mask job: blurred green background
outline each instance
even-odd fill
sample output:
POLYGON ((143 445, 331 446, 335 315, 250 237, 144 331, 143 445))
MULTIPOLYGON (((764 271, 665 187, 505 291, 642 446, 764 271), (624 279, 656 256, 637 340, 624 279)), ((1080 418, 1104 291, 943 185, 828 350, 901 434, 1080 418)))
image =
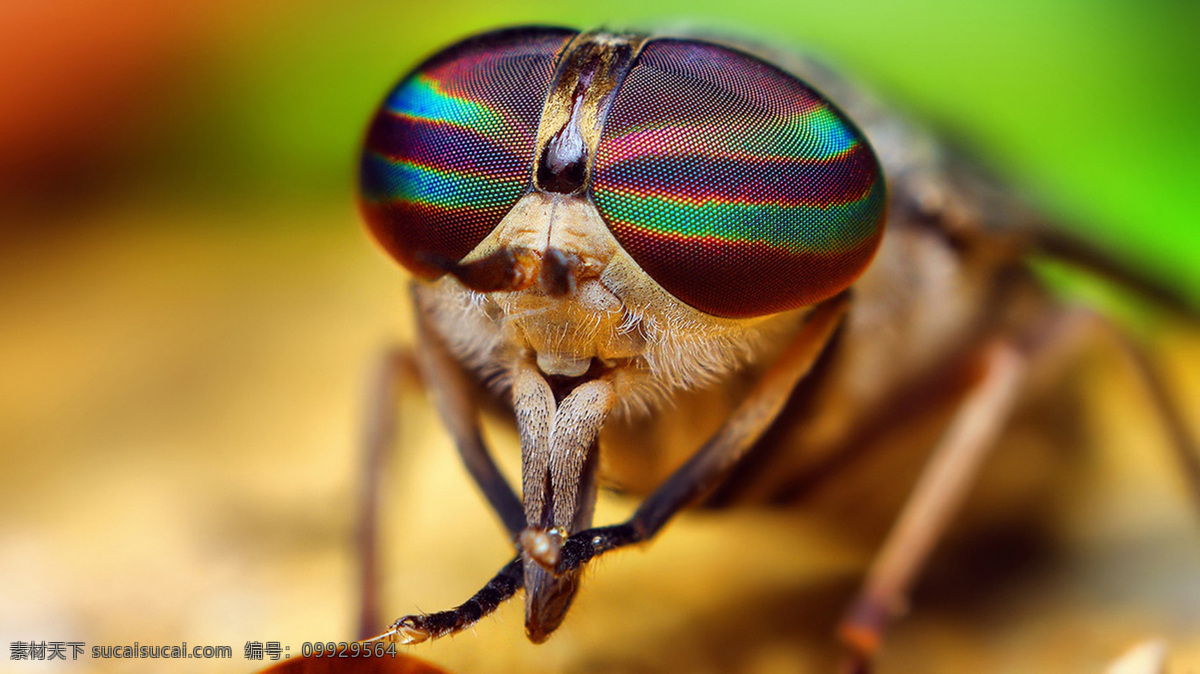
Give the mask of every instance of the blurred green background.
MULTIPOLYGON (((324 640, 350 637, 355 607, 350 549, 357 438, 365 372, 383 345, 408 335, 402 273, 367 241, 353 208, 357 145, 372 109, 397 78, 426 54, 471 32, 520 23, 626 27, 693 24, 816 51, 966 146, 1068 225, 1200 303, 1200 236, 1193 205, 1200 169, 1195 37, 1200 11, 1195 3, 1063 0, 982 3, 938 1, 769 2, 762 0, 625 0, 567 3, 285 0, 189 3, 152 0, 8 0, 0 7, 0 472, 0 644, 20 639, 233 644, 237 657, 245 640, 324 640)), ((1102 494, 1074 493, 1083 522, 1113 525, 1124 543, 1063 585, 1025 585, 1042 603, 970 603, 965 613, 918 611, 893 645, 899 663, 925 662, 922 671, 1033 671, 1095 671, 1138 637, 1165 635, 1185 654, 1197 655, 1200 555, 1177 475, 1128 372, 1114 365, 1120 391, 1092 406, 1112 451, 1102 494)), ((691 519, 674 527, 649 553, 607 558, 560 636, 538 649, 521 641, 519 606, 468 635, 423 650, 463 671, 657 671, 685 663, 691 671, 795 671, 795 631, 755 629, 763 650, 749 659, 712 655, 725 605, 677 579, 697 556, 701 588, 763 582, 765 597, 814 574, 833 574, 846 592, 870 550, 821 549, 822 536, 758 535, 771 524, 735 513, 724 520, 691 519), (672 590, 677 598, 641 605, 636 620, 620 602, 672 590), (743 557, 720 558, 735 534, 743 557), (700 645, 671 640, 679 634, 708 635, 700 645), (615 642, 634 655, 612 655, 615 642)), ((421 402, 401 456, 389 474, 387 607, 437 609, 460 602, 506 559, 507 546, 421 402)), ((1200 339, 1168 328, 1156 340, 1181 401, 1200 401, 1200 339)), ((828 622, 842 596, 818 590, 803 633, 829 668, 828 622)), ((602 500, 598 520, 616 519, 629 504, 602 500)), ((254 664, 237 659, 202 671, 244 671, 254 664)), ((153 663, 125 663, 126 671, 154 671, 153 663)), ((816 526, 786 519, 784 533, 816 526)))

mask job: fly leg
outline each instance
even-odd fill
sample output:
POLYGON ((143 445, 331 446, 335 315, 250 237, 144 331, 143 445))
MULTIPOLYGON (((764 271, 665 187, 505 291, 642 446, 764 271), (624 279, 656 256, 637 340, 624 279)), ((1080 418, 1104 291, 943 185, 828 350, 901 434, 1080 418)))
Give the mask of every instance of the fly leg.
POLYGON ((848 305, 848 297, 844 294, 820 305, 787 349, 715 435, 711 438, 644 501, 629 520, 622 524, 585 530, 571 536, 557 549, 548 550, 536 557, 537 562, 557 576, 574 571, 594 557, 610 550, 642 542, 654 536, 678 511, 697 501, 721 483, 747 451, 776 418, 797 383, 810 369, 840 323, 848 305))
POLYGON ((1142 383, 1151 402, 1168 435, 1168 441, 1180 464, 1191 493, 1192 505, 1200 512, 1200 448, 1195 437, 1190 434, 1184 419, 1184 415, 1177 404, 1159 370, 1141 345, 1106 321, 1097 317, 1097 321, 1118 341, 1142 383))
POLYGON ((524 572, 522 556, 518 554, 515 558, 505 565, 483 588, 464 603, 453 609, 430 614, 420 614, 404 616, 394 622, 384 634, 374 637, 369 640, 394 639, 403 644, 413 644, 455 633, 468 628, 484 616, 489 614, 514 595, 524 585, 524 572))
POLYGON ((884 629, 905 609, 911 587, 950 518, 956 512, 1010 415, 1026 373, 1036 371, 1040 377, 1054 378, 1072 355, 1101 336, 1116 342, 1140 378, 1169 435, 1170 444, 1182 464, 1194 496, 1200 499, 1200 455, 1166 386, 1140 347, 1104 318, 1087 312, 1075 311, 1058 314, 1042 324, 1043 329, 1023 335, 1022 346, 996 339, 983 349, 984 373, 965 394, 956 414, 934 450, 904 508, 869 571, 863 586, 839 627, 842 640, 854 651, 849 671, 866 671, 871 655, 878 649, 884 629))
POLYGON ((435 405, 453 440, 466 469, 500 519, 510 537, 515 540, 526 524, 520 499, 498 469, 482 436, 479 421, 479 411, 468 376, 436 334, 428 325, 422 312, 417 311, 419 344, 417 351, 417 365, 435 405))
MULTIPOLYGON (((450 433, 466 469, 502 522, 510 538, 515 540, 525 525, 521 502, 498 469, 483 439, 479 424, 477 403, 466 375, 441 342, 427 327, 418 312, 418 345, 416 349, 392 349, 382 359, 372 379, 364 445, 364 462, 359 507, 358 549, 360 560, 361 590, 361 609, 359 621, 359 635, 364 637, 375 632, 381 622, 378 597, 379 577, 377 536, 380 483, 383 462, 394 436, 396 408, 401 384, 423 383, 450 433)), ((513 595, 519 584, 504 597, 513 595)), ((507 587, 501 581, 497 587, 507 587)))
POLYGON ((870 657, 878 648, 883 631, 892 620, 905 611, 911 585, 952 516, 958 509, 1013 410, 1027 367, 1027 358, 1011 342, 994 339, 983 348, 983 370, 979 378, 966 392, 954 417, 934 449, 914 489, 869 571, 863 586, 840 625, 840 637, 854 651, 849 671, 866 671, 870 657))
POLYGON ((1167 441, 1184 474, 1184 479, 1190 489, 1193 506, 1200 513, 1200 446, 1189 430, 1185 415, 1173 395, 1160 369, 1139 341, 1105 317, 1086 311, 1079 311, 1070 315, 1065 330, 1072 335, 1061 350, 1078 349, 1097 340, 1106 340, 1116 347, 1136 377, 1167 435, 1167 441))
MULTIPOLYGON (((1108 320, 1093 314, 1076 315, 1079 334, 1100 332, 1117 343, 1137 374, 1169 436, 1173 449, 1177 453, 1196 506, 1200 510, 1200 449, 1195 438, 1188 431, 1183 415, 1171 396, 1160 373, 1142 345, 1108 320)), ((1034 248, 1061 261, 1080 267, 1136 292, 1179 315, 1196 321, 1200 316, 1193 304, 1173 289, 1145 276, 1141 271, 1127 266, 1104 251, 1053 226, 1041 225, 1027 233, 1034 248)))
POLYGON ((384 352, 372 370, 366 396, 368 408, 364 425, 362 461, 359 481, 356 541, 360 583, 360 611, 358 623, 358 634, 360 638, 366 637, 381 621, 379 589, 378 519, 383 470, 387 454, 394 437, 396 422, 396 409, 401 388, 407 386, 419 386, 416 362, 411 351, 400 347, 394 347, 384 352))

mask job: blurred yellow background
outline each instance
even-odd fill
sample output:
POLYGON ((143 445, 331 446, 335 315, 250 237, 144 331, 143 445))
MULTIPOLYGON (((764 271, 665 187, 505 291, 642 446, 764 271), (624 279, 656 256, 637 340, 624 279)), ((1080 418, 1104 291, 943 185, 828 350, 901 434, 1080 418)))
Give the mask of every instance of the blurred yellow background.
MULTIPOLYGON (((408 336, 402 273, 368 242, 352 206, 357 144, 371 110, 389 86, 424 54, 477 30, 520 23, 629 26, 688 23, 810 48, 893 96, 912 114, 927 117, 1071 225, 1200 303, 1200 235, 1193 203, 1200 166, 1194 38, 1200 12, 1193 3, 1065 0, 1014 3, 619 0, 606 3, 429 2, 17 0, 0 4, 0 565, 0 644, 21 640, 234 645, 233 661, 185 664, 188 671, 250 671, 240 648, 248 640, 300 643, 351 638, 356 607, 351 538, 359 427, 368 365, 385 345, 408 336)), ((955 587, 940 596, 934 574, 880 661, 884 671, 1094 671, 1141 638, 1166 638, 1175 672, 1200 671, 1200 528, 1147 402, 1120 361, 1102 351, 1082 380, 1089 447, 1054 519, 1064 546, 1053 562, 1007 574, 996 588, 955 587)), ((464 635, 413 650, 459 671, 830 671, 832 625, 870 550, 858 543, 829 539, 828 524, 803 512, 689 514, 644 552, 618 554, 597 564, 562 632, 541 648, 524 642, 519 601, 464 635)), ((507 545, 419 396, 406 399, 404 449, 387 476, 385 603, 391 613, 444 609, 468 597, 508 558, 507 545)), ((1154 316, 1142 325, 1191 421, 1200 416, 1200 339, 1195 328, 1154 316)), ((19 671, 158 671, 163 662, 13 663, 19 671)), ((621 518, 632 503, 605 495, 597 521, 621 518)), ((513 444, 506 430, 492 429, 501 446, 513 444)))

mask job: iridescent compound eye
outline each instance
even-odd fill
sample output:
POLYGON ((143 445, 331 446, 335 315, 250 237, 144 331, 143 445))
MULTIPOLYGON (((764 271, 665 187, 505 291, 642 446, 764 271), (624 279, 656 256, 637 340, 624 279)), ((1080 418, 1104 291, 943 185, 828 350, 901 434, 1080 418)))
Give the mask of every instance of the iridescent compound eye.
POLYGON ((706 313, 728 317, 758 316, 811 304, 840 292, 859 276, 871 260, 882 235, 886 198, 884 182, 877 160, 860 132, 820 95, 795 78, 753 57, 711 44, 674 39, 648 41, 627 76, 605 120, 593 170, 592 197, 616 239, 649 276, 678 299, 706 313))
POLYGON ((537 130, 557 58, 576 32, 550 28, 525 28, 488 33, 454 45, 428 59, 391 91, 377 112, 368 131, 360 167, 361 210, 373 234, 392 255, 415 274, 432 278, 440 273, 430 259, 458 261, 481 242, 528 189, 537 130))

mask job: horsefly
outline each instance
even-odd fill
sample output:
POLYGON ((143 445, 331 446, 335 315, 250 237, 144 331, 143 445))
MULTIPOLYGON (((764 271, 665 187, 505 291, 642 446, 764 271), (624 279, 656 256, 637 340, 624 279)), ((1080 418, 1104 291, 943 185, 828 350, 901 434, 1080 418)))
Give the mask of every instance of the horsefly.
MULTIPOLYGON (((419 65, 388 94, 368 128, 360 169, 360 209, 376 241, 411 273, 419 343, 390 360, 386 372, 417 371, 448 428, 468 471, 506 528, 516 554, 482 590, 454 610, 400 617, 384 635, 410 644, 462 631, 524 588, 526 636, 540 644, 559 627, 573 602, 585 566, 598 555, 653 538, 679 510, 709 498, 735 502, 745 492, 780 499, 823 462, 863 443, 864 428, 894 423, 899 402, 924 399, 947 371, 963 374, 941 394, 954 411, 839 629, 852 663, 864 669, 1011 414, 1030 374, 1078 343, 1080 333, 1112 331, 1104 321, 1057 304, 1029 268, 1034 253, 1073 262, 1187 312, 1177 297, 1051 227, 1010 193, 952 157, 928 134, 896 118, 822 69, 793 58, 778 66, 738 48, 695 39, 529 26, 486 33, 445 48, 419 65), (521 444, 521 496, 500 475, 479 430, 478 390, 509 404, 521 444), (703 397, 725 420, 698 448, 649 448, 644 438, 690 423, 686 408, 668 403, 683 395, 703 397), (596 527, 592 514, 602 478, 647 494, 628 522, 596 527), (687 452, 668 473, 648 474, 620 458, 633 452, 687 452), (818 418, 823 432, 805 434, 803 427, 818 418)), ((1167 396, 1153 396, 1193 477, 1198 459, 1167 396)), ((375 429, 389 429, 390 403, 384 399, 375 429)), ((372 452, 389 440, 385 430, 373 433, 372 452)), ((1143 367, 1152 392, 1162 384, 1143 367)), ((377 573, 368 553, 368 588, 377 573)), ((364 628, 378 627, 371 607, 364 628)))

